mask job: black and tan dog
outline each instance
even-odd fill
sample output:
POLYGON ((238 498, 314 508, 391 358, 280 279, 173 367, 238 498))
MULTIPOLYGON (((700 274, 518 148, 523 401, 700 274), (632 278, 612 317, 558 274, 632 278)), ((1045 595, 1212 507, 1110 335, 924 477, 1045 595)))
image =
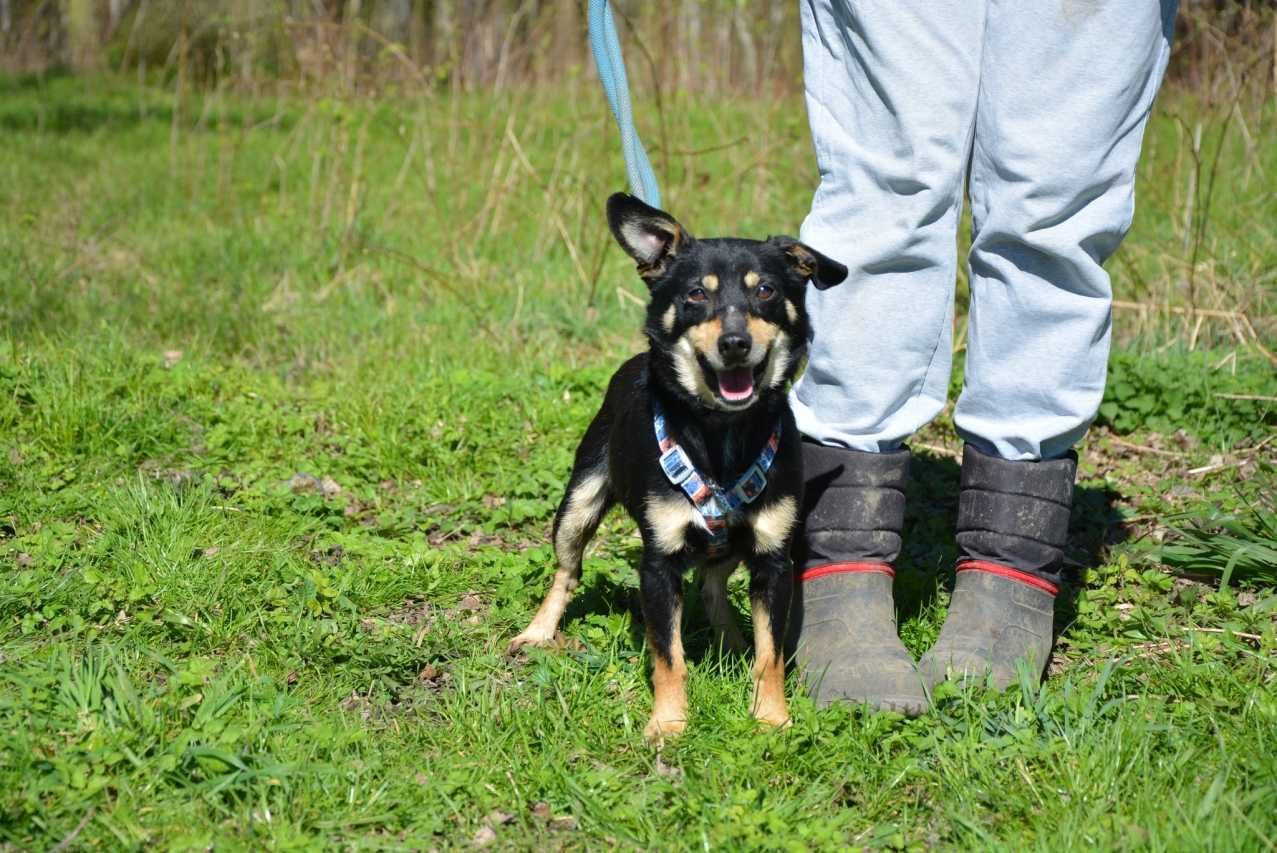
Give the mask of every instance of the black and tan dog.
POLYGON ((640 526, 644 545, 639 575, 642 609, 654 670, 654 704, 645 734, 652 739, 681 732, 686 725, 685 666, 680 631, 683 574, 692 566, 700 569, 705 610, 727 646, 744 646, 726 598, 726 578, 743 559, 749 570, 755 647, 753 715, 768 724, 785 725, 789 719, 785 700, 783 644, 792 588, 789 552, 803 490, 800 441, 786 398, 787 386, 804 358, 809 331, 803 296, 809 282, 822 289, 843 281, 847 269, 792 238, 696 240, 670 216, 622 193, 608 200, 608 222, 618 242, 634 259, 650 293, 645 329, 650 350, 627 361, 611 379, 604 402, 582 439, 568 486, 554 521, 553 538, 558 567, 551 588, 529 626, 510 642, 510 651, 551 642, 580 575, 583 550, 607 510, 619 501, 640 526))

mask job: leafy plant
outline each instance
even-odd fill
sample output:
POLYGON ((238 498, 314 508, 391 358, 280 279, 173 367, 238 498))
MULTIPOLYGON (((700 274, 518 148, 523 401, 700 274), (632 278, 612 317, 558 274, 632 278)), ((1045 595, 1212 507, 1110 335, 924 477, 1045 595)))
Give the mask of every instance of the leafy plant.
POLYGON ((1152 357, 1129 352, 1115 352, 1110 359, 1109 379, 1097 420, 1121 434, 1143 429, 1171 434, 1182 428, 1212 446, 1230 446, 1244 440, 1267 435, 1277 424, 1277 374, 1266 366, 1244 365, 1235 373, 1214 367, 1206 353, 1175 353, 1152 357))

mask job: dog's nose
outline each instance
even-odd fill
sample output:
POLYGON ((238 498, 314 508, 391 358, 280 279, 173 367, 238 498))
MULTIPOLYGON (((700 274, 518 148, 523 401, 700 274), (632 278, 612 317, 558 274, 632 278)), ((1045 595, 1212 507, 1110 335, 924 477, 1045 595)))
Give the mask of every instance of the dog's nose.
POLYGON ((718 343, 718 349, 723 358, 732 361, 738 361, 746 357, 751 349, 752 342, 748 334, 727 333, 720 336, 718 343))

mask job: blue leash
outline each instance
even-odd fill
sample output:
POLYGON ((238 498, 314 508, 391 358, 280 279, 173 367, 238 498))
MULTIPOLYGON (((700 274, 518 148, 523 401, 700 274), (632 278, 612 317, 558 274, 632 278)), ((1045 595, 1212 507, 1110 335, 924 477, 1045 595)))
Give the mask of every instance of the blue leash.
POLYGON ((588 10, 588 27, 590 43, 596 66, 612 112, 619 128, 627 174, 632 193, 650 206, 660 208, 661 200, 656 178, 646 151, 634 126, 628 81, 611 7, 608 0, 590 0, 588 10))

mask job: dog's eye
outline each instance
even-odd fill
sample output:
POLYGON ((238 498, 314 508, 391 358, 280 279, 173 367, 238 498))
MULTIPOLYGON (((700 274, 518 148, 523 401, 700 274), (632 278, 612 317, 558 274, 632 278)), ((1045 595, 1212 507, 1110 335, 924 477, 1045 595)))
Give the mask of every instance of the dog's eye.
POLYGON ((767 284, 759 284, 756 290, 757 295, 760 300, 765 301, 769 300, 774 296, 775 292, 774 288, 767 284))
POLYGON ((697 303, 697 304, 706 302, 708 298, 706 291, 702 288, 693 288, 686 294, 686 301, 690 303, 697 303))

